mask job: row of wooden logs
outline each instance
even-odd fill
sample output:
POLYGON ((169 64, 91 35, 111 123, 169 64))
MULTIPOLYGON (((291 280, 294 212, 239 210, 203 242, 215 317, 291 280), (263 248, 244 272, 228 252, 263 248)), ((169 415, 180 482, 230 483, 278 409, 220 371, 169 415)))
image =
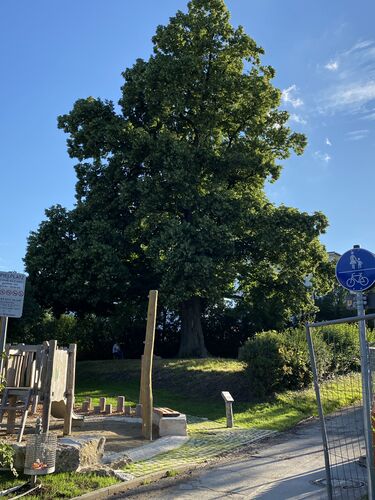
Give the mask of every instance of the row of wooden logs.
MULTIPOLYGON (((113 410, 112 404, 106 404, 106 397, 101 397, 99 401, 99 406, 93 406, 92 400, 91 396, 82 403, 82 412, 89 412, 93 410, 95 414, 105 413, 106 414, 112 414, 113 410)), ((121 413, 126 415, 130 415, 132 408, 129 406, 125 406, 125 396, 117 396, 117 403, 116 412, 121 413)))

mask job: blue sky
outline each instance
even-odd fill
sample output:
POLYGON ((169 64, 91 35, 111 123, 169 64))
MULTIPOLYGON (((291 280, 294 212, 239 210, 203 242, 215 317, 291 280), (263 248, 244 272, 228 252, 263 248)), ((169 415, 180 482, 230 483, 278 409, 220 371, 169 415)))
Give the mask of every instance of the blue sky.
MULTIPOLYGON (((0 270, 22 271, 27 236, 43 220, 45 208, 57 203, 71 208, 74 203, 74 163, 66 153, 65 136, 56 126, 56 117, 69 111, 77 98, 91 96, 119 100, 122 81, 121 72, 139 57, 148 58, 152 49, 151 38, 158 24, 165 24, 177 9, 186 9, 186 1, 178 0, 65 0, 60 2, 47 0, 3 0, 0 4, 0 55, 1 71, 0 86, 1 106, 0 125, 1 167, 0 226, 0 270)), ((246 30, 266 51, 264 62, 276 68, 275 85, 283 90, 283 107, 291 113, 291 126, 307 135, 309 144, 305 154, 286 161, 280 180, 266 188, 272 201, 296 207, 307 212, 322 211, 329 217, 330 227, 322 240, 329 250, 343 252, 356 243, 375 252, 375 234, 373 230, 375 171, 374 167, 375 119, 375 2, 368 0, 340 0, 305 2, 298 0, 227 0, 234 25, 242 24, 246 30)))

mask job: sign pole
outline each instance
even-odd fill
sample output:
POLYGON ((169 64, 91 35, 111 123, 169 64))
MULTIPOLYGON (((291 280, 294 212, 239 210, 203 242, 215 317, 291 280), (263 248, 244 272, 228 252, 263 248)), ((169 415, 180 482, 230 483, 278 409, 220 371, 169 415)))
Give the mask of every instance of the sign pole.
MULTIPOLYGON (((360 320, 359 325, 360 348, 361 362, 362 392, 364 420, 364 426, 366 449, 366 459, 368 479, 368 497, 373 499, 373 493, 375 485, 375 475, 373 449, 373 435, 371 417, 371 396, 370 384, 371 378, 368 347, 366 336, 366 329, 365 320, 360 320)), ((357 312, 358 316, 363 316, 365 313, 364 307, 363 292, 356 292, 357 312)))
POLYGON ((0 342, 0 357, 1 355, 0 364, 0 375, 2 374, 3 370, 4 360, 4 356, 6 341, 7 331, 8 321, 8 317, 4 316, 1 316, 0 321, 1 325, 0 342))
MULTIPOLYGON (((340 284, 345 288, 356 295, 357 309, 358 318, 365 316, 364 303, 364 297, 363 292, 372 288, 375 284, 375 255, 367 250, 363 249, 358 245, 354 245, 352 249, 344 253, 337 262, 336 269, 336 277, 340 284)), ((362 399, 363 413, 364 433, 366 448, 366 457, 368 484, 368 495, 370 499, 374 498, 375 492, 375 476, 373 444, 372 415, 372 375, 370 367, 369 350, 366 335, 366 326, 365 322, 362 318, 358 323, 359 329, 362 386, 362 399)))

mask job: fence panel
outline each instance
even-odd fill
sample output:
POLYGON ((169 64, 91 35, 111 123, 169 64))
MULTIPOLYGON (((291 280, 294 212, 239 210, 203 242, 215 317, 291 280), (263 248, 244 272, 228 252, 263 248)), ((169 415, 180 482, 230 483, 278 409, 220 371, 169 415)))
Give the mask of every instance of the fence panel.
POLYGON ((361 499, 367 492, 367 478, 365 438, 362 393, 362 384, 360 342, 357 325, 334 326, 328 325, 315 328, 307 327, 307 335, 314 374, 314 381, 322 428, 326 467, 326 477, 328 498, 339 499, 361 499), (326 344, 330 349, 326 350, 326 344))

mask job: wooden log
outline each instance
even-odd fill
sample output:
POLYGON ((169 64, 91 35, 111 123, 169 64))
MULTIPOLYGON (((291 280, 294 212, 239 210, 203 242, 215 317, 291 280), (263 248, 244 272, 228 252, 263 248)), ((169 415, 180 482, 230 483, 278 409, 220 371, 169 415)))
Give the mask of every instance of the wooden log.
POLYGON ((142 362, 141 393, 142 415, 142 433, 145 439, 152 440, 152 428, 153 406, 152 377, 152 369, 154 345, 156 320, 158 290, 151 290, 149 293, 149 300, 147 318, 146 334, 144 352, 142 362))
POLYGON ((72 430, 72 422, 74 406, 75 390, 75 378, 76 360, 77 344, 69 344, 68 355, 67 377, 66 382, 66 392, 65 392, 67 400, 66 404, 67 408, 64 423, 63 435, 70 435, 72 430))
POLYGON ((100 411, 103 412, 105 411, 106 402, 106 398, 105 397, 101 397, 99 401, 100 411))
POLYGON ((106 404, 105 407, 105 413, 108 414, 112 414, 112 404, 106 404))
POLYGON ((125 403, 125 397, 123 396, 118 396, 117 399, 117 412, 122 413, 124 413, 125 403))

